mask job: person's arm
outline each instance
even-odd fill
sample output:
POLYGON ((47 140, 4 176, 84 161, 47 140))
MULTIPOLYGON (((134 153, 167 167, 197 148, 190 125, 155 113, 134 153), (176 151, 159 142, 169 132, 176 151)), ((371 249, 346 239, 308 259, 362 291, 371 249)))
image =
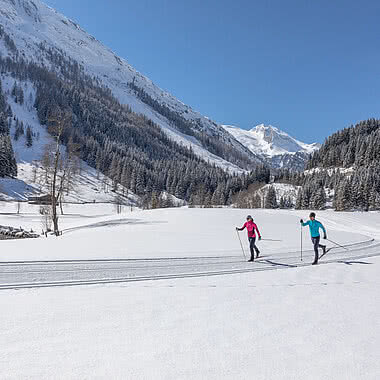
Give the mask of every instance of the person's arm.
POLYGON ((300 221, 300 222, 302 225, 303 226, 308 226, 310 222, 311 221, 308 221, 304 223, 302 218, 300 221))
POLYGON ((261 240, 261 235, 258 228, 256 224, 254 224, 254 228, 257 232, 259 240, 261 240))
POLYGON ((241 231, 245 229, 246 228, 246 224, 248 223, 244 223, 243 227, 240 228, 236 227, 236 230, 241 231))
POLYGON ((324 237, 322 238, 327 239, 327 235, 326 230, 322 223, 319 222, 319 227, 323 230, 324 234, 324 237))

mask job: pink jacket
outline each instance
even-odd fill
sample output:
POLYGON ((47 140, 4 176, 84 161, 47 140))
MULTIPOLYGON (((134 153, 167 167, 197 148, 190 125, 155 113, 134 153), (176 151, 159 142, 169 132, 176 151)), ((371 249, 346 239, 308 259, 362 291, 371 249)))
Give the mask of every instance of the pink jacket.
POLYGON ((261 237, 261 235, 256 224, 252 221, 247 221, 240 230, 244 230, 246 227, 248 232, 248 237, 256 237, 255 230, 257 231, 258 237, 261 237))

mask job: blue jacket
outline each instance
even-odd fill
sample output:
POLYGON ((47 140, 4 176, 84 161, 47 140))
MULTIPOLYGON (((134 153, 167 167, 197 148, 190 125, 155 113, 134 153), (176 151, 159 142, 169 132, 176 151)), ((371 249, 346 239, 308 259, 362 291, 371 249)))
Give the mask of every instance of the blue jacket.
POLYGON ((316 220, 312 221, 310 220, 301 224, 304 226, 309 226, 311 237, 319 237, 320 235, 319 231, 320 227, 323 231, 325 235, 326 234, 326 230, 325 227, 318 221, 316 220))

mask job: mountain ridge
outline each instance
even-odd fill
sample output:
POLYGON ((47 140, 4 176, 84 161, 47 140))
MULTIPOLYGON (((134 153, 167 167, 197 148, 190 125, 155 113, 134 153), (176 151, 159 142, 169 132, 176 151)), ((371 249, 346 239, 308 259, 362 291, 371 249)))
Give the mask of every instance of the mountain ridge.
POLYGON ((292 169, 300 170, 304 168, 308 159, 311 154, 320 148, 320 144, 316 143, 308 144, 295 139, 285 132, 271 125, 260 124, 248 130, 242 129, 236 126, 226 125, 222 126, 239 141, 254 153, 259 156, 273 168, 279 168, 288 167, 292 169))

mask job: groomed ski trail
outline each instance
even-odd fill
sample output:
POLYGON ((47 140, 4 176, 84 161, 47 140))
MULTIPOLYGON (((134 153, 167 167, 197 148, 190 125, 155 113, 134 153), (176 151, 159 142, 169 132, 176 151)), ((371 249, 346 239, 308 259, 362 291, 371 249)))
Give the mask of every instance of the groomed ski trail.
MULTIPOLYGON (((252 263, 245 262, 241 255, 227 256, 182 257, 170 258, 118 259, 90 260, 32 261, 14 262, 6 262, 0 263, 0 290, 11 289, 90 285, 157 280, 213 276, 303 267, 311 265, 314 253, 312 249, 304 252, 304 262, 300 261, 298 252, 286 252, 264 256, 252 263)), ((380 243, 372 239, 357 243, 344 245, 349 251, 338 247, 333 249, 319 264, 344 262, 376 256, 380 256, 380 243)))

